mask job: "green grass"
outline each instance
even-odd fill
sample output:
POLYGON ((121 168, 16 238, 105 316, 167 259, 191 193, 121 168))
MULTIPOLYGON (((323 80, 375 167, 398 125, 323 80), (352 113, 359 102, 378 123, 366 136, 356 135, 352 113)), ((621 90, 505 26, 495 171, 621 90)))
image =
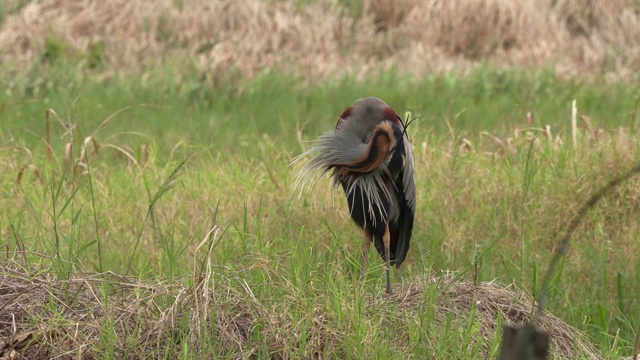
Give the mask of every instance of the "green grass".
POLYGON ((142 77, 122 76, 100 82, 93 79, 83 66, 36 66, 27 72, 9 73, 2 80, 9 85, 0 98, 4 106, 0 114, 5 138, 8 133, 29 145, 39 142, 37 137, 19 130, 43 127, 43 111, 50 106, 65 120, 79 125, 84 132, 91 132, 101 122, 116 111, 131 106, 139 106, 115 117, 100 133, 104 137, 125 132, 141 131, 156 141, 162 141, 162 149, 169 148, 184 139, 197 146, 234 146, 233 153, 255 154, 256 146, 246 146, 257 136, 266 134, 281 142, 284 149, 297 149, 297 143, 291 135, 300 128, 304 137, 311 137, 330 127, 336 118, 353 99, 371 94, 381 97, 401 111, 409 111, 420 118, 417 124, 424 132, 444 134, 450 126, 457 131, 456 135, 474 137, 484 130, 503 136, 517 127, 526 127, 526 113, 533 113, 533 126, 551 125, 556 132, 568 130, 572 100, 576 99, 581 115, 587 115, 593 123, 606 127, 625 126, 635 130, 638 126, 639 87, 619 84, 586 85, 578 80, 562 81, 547 72, 524 74, 515 70, 476 71, 465 77, 435 76, 416 80, 393 71, 360 81, 348 77, 336 80, 329 79, 315 85, 305 85, 296 80, 266 71, 251 81, 229 79, 222 82, 198 78, 196 71, 169 66, 147 73, 142 77))
MULTIPOLYGON (((291 351, 294 358, 305 355, 305 345, 292 335, 313 331, 310 318, 315 308, 327 309, 326 329, 340 335, 337 345, 346 358, 461 358, 473 353, 495 357, 499 343, 477 343, 478 319, 470 315, 462 325, 452 318, 435 323, 434 294, 427 291, 417 314, 402 317, 392 303, 365 309, 363 296, 379 297, 383 290, 382 261, 373 254, 365 281, 357 278, 362 233, 349 221, 345 199, 326 178, 302 195, 293 190, 293 177, 301 165, 289 163, 317 135, 332 128, 338 115, 357 98, 372 94, 383 98, 401 114, 418 118, 409 129, 415 154, 418 202, 417 216, 410 256, 401 270, 392 272, 393 282, 410 281, 426 273, 453 270, 470 280, 475 271, 478 281, 514 282, 536 294, 554 247, 573 214, 592 192, 616 175, 633 166, 640 153, 640 142, 636 139, 639 86, 583 83, 578 80, 561 80, 548 73, 524 73, 513 70, 479 70, 465 77, 441 76, 414 79, 392 72, 361 81, 347 78, 308 84, 268 71, 251 81, 236 80, 215 84, 177 67, 168 67, 143 76, 118 77, 97 82, 87 70, 61 65, 2 75, 8 89, 0 94, 1 165, 0 247, 7 255, 21 246, 28 250, 28 263, 43 266, 60 279, 79 271, 109 271, 137 276, 146 282, 192 275, 195 249, 212 225, 223 228, 213 250, 214 273, 237 287, 250 286, 255 300, 296 325, 290 332, 266 333, 267 324, 257 324, 250 335, 260 345, 264 335, 285 337, 283 351, 291 351), (506 142, 516 128, 527 128, 526 112, 533 112, 535 128, 550 124, 554 135, 560 135, 565 145, 554 146, 542 137, 534 147, 522 134, 514 139, 513 152, 498 156, 499 144, 479 132, 486 131, 506 142), (575 98, 581 113, 607 132, 596 142, 592 140, 594 129, 581 128, 578 148, 571 147, 570 106, 575 98), (45 110, 56 110, 51 119, 52 160, 47 156, 45 110), (473 151, 460 150, 463 137, 471 141, 473 151), (67 142, 72 146, 73 161, 64 155, 67 142)), ((640 274, 637 201, 640 181, 632 180, 605 198, 577 230, 568 256, 551 286, 549 310, 573 326, 585 331, 604 357, 630 356, 639 316, 640 274)), ((166 348, 167 354, 191 358, 220 353, 213 336, 202 348, 166 348)), ((98 345, 111 358, 115 339, 107 322, 98 345)), ((258 348, 261 357, 274 349, 258 348)))

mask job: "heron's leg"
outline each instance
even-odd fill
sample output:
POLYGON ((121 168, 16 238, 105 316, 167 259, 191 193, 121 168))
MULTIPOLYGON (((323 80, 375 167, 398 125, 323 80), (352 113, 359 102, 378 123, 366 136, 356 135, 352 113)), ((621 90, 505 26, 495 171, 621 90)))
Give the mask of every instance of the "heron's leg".
POLYGON ((391 296, 392 292, 391 290, 390 273, 390 235, 388 223, 385 228, 385 232, 383 237, 383 241, 385 253, 386 269, 386 293, 391 296))
POLYGON ((363 256, 361 264, 362 277, 366 274, 366 270, 368 261, 368 256, 369 248, 372 242, 372 235, 370 230, 367 226, 364 229, 363 246, 364 244, 363 251, 363 256))

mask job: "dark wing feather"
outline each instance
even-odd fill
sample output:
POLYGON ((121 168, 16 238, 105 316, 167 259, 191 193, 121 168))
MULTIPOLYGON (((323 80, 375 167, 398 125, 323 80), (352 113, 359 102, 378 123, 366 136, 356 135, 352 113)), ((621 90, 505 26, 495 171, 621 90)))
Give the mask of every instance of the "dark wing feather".
POLYGON ((404 141, 406 157, 404 166, 401 173, 396 182, 396 185, 400 194, 401 201, 400 205, 401 209, 398 221, 398 234, 395 253, 395 266, 399 267, 405 259, 409 248, 415 215, 416 201, 413 158, 410 143, 405 135, 404 141))

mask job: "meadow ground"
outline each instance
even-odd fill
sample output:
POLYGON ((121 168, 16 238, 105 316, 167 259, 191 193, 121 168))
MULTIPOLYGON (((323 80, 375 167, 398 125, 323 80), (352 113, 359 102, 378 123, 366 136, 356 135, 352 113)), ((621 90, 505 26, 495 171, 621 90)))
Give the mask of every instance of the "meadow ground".
MULTIPOLYGON (((22 52, 2 50, 5 66, 0 75, 5 90, 0 94, 0 260, 0 357, 161 358, 384 358, 494 358, 498 354, 502 322, 527 321, 553 251, 579 207, 602 185, 635 166, 640 150, 638 134, 640 87, 632 81, 635 45, 631 40, 606 67, 583 61, 585 76, 563 73, 564 66, 592 58, 570 55, 554 65, 511 63, 504 51, 523 51, 530 43, 473 56, 428 57, 440 70, 402 69, 387 56, 359 52, 358 59, 344 58, 345 73, 290 56, 283 62, 246 64, 237 61, 246 49, 227 55, 239 64, 234 71, 213 67, 221 53, 203 53, 168 9, 163 24, 149 20, 152 36, 143 36, 151 56, 136 55, 137 48, 90 41, 73 31, 38 36, 36 20, 22 52), (417 118, 408 129, 415 155, 418 207, 411 252, 402 269, 391 272, 396 294, 391 300, 384 297, 382 260, 372 254, 366 276, 361 279, 358 268, 362 233, 350 222, 344 196, 325 179, 306 192, 293 189, 294 176, 302 164, 290 164, 318 134, 331 129, 342 109, 366 94, 382 97, 405 118, 417 118), (357 70, 367 56, 380 60, 363 73, 357 70), (446 72, 459 64, 462 72, 446 72)), ((631 356, 640 318, 640 244, 637 220, 640 180, 633 178, 611 191, 584 217, 549 289, 547 328, 552 333, 554 357, 616 358, 631 356)), ((64 7, 55 2, 11 2, 3 13, 2 42, 38 9, 41 20, 63 18, 64 7)), ((245 14, 279 14, 286 10, 304 16, 319 7, 328 18, 343 13, 322 2, 245 2, 245 14)), ((361 13, 343 15, 373 28, 372 40, 397 35, 392 29, 374 30, 381 20, 367 15, 375 2, 351 3, 361 13)), ((614 40, 606 18, 585 25, 589 39, 614 40)), ((200 1, 166 4, 184 16, 200 1)), ((601 7, 594 5, 586 19, 598 18, 601 7)), ((619 28, 635 29, 626 14, 619 28)), ((114 28, 106 26, 96 33, 106 35, 114 28)))

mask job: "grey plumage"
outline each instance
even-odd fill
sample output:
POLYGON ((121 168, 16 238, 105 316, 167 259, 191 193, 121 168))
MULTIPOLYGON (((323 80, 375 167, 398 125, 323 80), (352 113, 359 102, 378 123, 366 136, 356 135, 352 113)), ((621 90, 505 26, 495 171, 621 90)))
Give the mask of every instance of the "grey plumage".
MULTIPOLYGON (((296 175, 296 187, 303 189, 329 171, 333 172, 334 185, 342 185, 349 204, 351 217, 365 230, 365 257, 368 250, 368 243, 375 240, 376 248, 387 261, 388 266, 392 261, 397 267, 403 262, 408 249, 416 206, 413 158, 409 141, 403 122, 383 100, 373 97, 356 100, 352 106, 347 108, 336 124, 336 128, 318 138, 310 149, 293 160, 298 161, 310 155, 314 155, 296 175)), ((387 292, 391 291, 387 273, 387 292)))

